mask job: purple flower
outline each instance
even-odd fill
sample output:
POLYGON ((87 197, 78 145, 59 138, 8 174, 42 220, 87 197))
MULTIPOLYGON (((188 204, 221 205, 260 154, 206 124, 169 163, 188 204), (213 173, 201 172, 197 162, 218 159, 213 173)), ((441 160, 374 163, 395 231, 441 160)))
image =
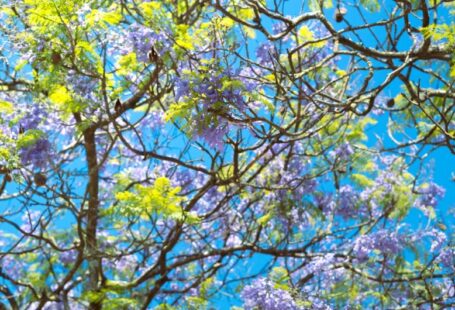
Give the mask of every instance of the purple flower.
POLYGON ((38 220, 42 217, 42 213, 40 211, 34 210, 32 211, 27 211, 21 218, 22 222, 21 229, 22 229, 27 232, 30 233, 36 229, 37 229, 38 220))
POLYGON ((443 244, 447 241, 447 237, 445 233, 441 231, 434 229, 429 230, 431 231, 427 231, 422 234, 420 238, 428 237, 431 241, 430 253, 431 252, 435 252, 440 250, 443 244))
POLYGON ((251 92, 254 90, 258 89, 259 85, 259 84, 256 79, 258 78, 256 73, 249 67, 245 67, 239 72, 238 77, 238 79, 242 82, 247 92, 251 92))
POLYGON ((60 255, 60 261, 64 264, 69 264, 75 262, 77 255, 77 250, 73 249, 70 249, 72 250, 62 252, 60 255))
POLYGON ((338 207, 335 212, 340 215, 345 219, 353 217, 359 214, 358 208, 356 207, 359 200, 360 200, 358 192, 355 192, 353 187, 349 185, 345 185, 340 188, 338 196, 338 207))
POLYGON ((273 23, 272 30, 274 34, 278 34, 286 30, 287 28, 286 24, 283 22, 279 22, 274 24, 273 23))
MULTIPOLYGON (((272 33, 276 35, 280 34, 285 31, 286 31, 288 27, 285 22, 280 21, 278 22, 273 24, 272 27, 272 33)), ((290 41, 290 35, 289 33, 280 40, 284 43, 290 41)), ((291 46, 291 47, 295 47, 295 41, 292 41, 291 46)), ((292 20, 292 17, 288 15, 288 16, 285 17, 292 20)))
POLYGON ((442 250, 438 257, 438 260, 445 266, 453 269, 455 265, 455 250, 449 247, 442 250))
POLYGON ((164 124, 163 120, 164 118, 164 113, 160 110, 153 110, 148 113, 148 114, 143 121, 142 125, 146 126, 149 129, 156 129, 161 128, 164 124))
POLYGON ((46 139, 40 139, 32 145, 25 147, 20 150, 19 155, 23 164, 26 165, 30 164, 34 167, 40 169, 45 167, 49 163, 51 155, 51 146, 50 142, 46 139))
POLYGON ((98 81, 91 77, 79 74, 71 70, 67 77, 67 82, 70 86, 75 94, 79 96, 84 99, 94 101, 96 100, 96 96, 95 91, 98 85, 98 81))
POLYGON ((149 62, 148 54, 153 46, 155 50, 161 56, 165 53, 171 51, 173 45, 169 39, 165 32, 158 33, 149 28, 139 24, 135 23, 128 28, 127 33, 127 39, 128 47, 121 53, 126 54, 132 51, 136 53, 138 60, 142 62, 149 62))
POLYGON ((413 32, 412 34, 411 32, 411 37, 413 44, 412 43, 412 48, 413 50, 417 50, 421 48, 424 42, 424 37, 422 33, 418 32, 413 32))
POLYGON ((230 235, 226 242, 226 246, 231 247, 236 247, 241 245, 242 243, 242 241, 238 236, 234 235, 230 235))
POLYGON ((343 143, 333 151, 331 152, 331 156, 335 158, 339 158, 343 160, 347 160, 351 154, 352 155, 354 152, 354 151, 349 143, 343 143))
POLYGON ((314 195, 314 199, 315 205, 327 215, 331 213, 336 207, 333 197, 331 194, 326 194, 316 193, 318 194, 314 195))
POLYGON ((224 147, 223 139, 224 135, 228 133, 229 130, 227 122, 221 122, 221 123, 217 125, 213 124, 207 127, 203 128, 198 132, 198 136, 205 140, 205 141, 209 146, 218 150, 218 151, 222 151, 224 147))
POLYGON ((175 94, 175 100, 178 101, 183 97, 188 96, 190 93, 190 83, 188 79, 183 79, 177 78, 175 82, 176 93, 175 94))
POLYGON ((322 256, 318 256, 313 258, 312 259, 303 269, 303 275, 305 276, 317 273, 321 274, 324 272, 329 272, 329 273, 334 271, 332 267, 335 263, 341 262, 342 258, 336 258, 334 254, 333 253, 329 253, 322 256))
MULTIPOLYGON (((31 164, 35 168, 41 169, 45 167, 48 163, 52 154, 51 153, 51 144, 46 137, 41 137, 36 141, 32 144, 21 148, 19 151, 19 156, 21 160, 22 164, 27 165, 31 164)), ((40 106, 36 104, 32 106, 31 111, 27 112, 25 116, 20 120, 20 125, 24 131, 31 130, 39 129, 40 126, 44 125, 45 121, 44 121, 47 117, 46 111, 40 106)))
POLYGON ((273 282, 265 278, 261 278, 256 280, 251 284, 245 287, 242 292, 241 296, 244 302, 244 306, 246 310, 260 309, 263 310, 291 310, 304 309, 298 306, 289 292, 285 290, 276 288, 275 287, 273 282))
POLYGON ((391 232, 382 228, 381 230, 375 232, 368 235, 363 235, 359 237, 355 240, 353 250, 358 260, 362 261, 366 260, 373 250, 378 250, 385 254, 398 254, 402 250, 403 246, 403 237, 398 235, 396 232, 391 232))
POLYGON ((31 108, 21 120, 20 124, 24 130, 37 129, 38 127, 42 122, 43 118, 45 118, 46 114, 44 110, 39 106, 37 104, 33 104, 31 108))
POLYGON ((16 279, 20 278, 22 272, 24 267, 24 263, 16 256, 12 255, 6 255, 2 257, 4 258, 0 258, 0 266, 2 267, 2 271, 6 273, 9 276, 14 279, 16 279))
POLYGON ((153 33, 150 29, 138 24, 134 24, 130 26, 127 36, 130 43, 134 51, 136 52, 138 60, 143 62, 147 61, 147 53, 151 50, 152 44, 150 40, 153 33))
POLYGON ((424 207, 434 207, 437 205, 438 201, 437 199, 438 197, 442 198, 445 194, 445 189, 432 182, 430 182, 427 186, 421 187, 420 192, 421 195, 417 202, 417 205, 424 207))
POLYGON ((267 42, 260 44, 256 51, 256 55, 258 63, 262 65, 270 65, 273 61, 274 58, 277 52, 275 47, 272 43, 268 42, 267 42))
POLYGON ((244 83, 248 76, 240 76, 240 73, 248 74, 248 72, 226 68, 222 68, 214 66, 198 75, 186 74, 184 70, 181 75, 175 79, 175 84, 176 88, 175 97, 176 101, 186 100, 189 98, 197 104, 198 108, 189 112, 192 118, 192 127, 196 135, 206 141, 208 145, 221 151, 223 148, 223 136, 228 133, 232 126, 222 115, 229 112, 231 107, 238 110, 243 111, 247 105, 247 100, 249 93, 244 90, 253 88, 252 82, 244 83))

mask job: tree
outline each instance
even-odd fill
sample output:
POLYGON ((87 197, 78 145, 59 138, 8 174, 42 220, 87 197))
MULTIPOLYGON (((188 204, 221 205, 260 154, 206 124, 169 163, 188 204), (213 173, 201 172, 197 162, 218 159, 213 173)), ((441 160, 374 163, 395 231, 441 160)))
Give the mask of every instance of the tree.
POLYGON ((455 153, 455 46, 454 3, 446 1, 403 0, 379 2, 371 0, 349 2, 307 1, 262 0, 111 1, 107 0, 2 0, 0 74, 0 309, 190 309, 242 307, 246 309, 440 309, 455 306, 453 216, 448 208, 437 206, 446 190, 432 178, 430 160, 435 150, 455 153))

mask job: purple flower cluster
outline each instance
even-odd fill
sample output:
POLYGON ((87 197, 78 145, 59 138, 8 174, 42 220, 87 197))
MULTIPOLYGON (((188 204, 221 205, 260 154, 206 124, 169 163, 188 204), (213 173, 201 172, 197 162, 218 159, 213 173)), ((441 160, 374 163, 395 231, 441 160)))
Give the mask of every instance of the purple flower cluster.
POLYGON ((421 238, 425 237, 429 237, 430 241, 431 239, 431 244, 430 251, 433 252, 439 251, 444 243, 447 241, 447 237, 445 233, 439 230, 434 229, 430 229, 432 230, 427 231, 422 234, 421 238))
POLYGON ((318 193, 314 195, 314 203, 317 208, 321 210, 327 215, 331 214, 336 207, 336 204, 333 198, 333 195, 329 193, 318 193))
POLYGON ((268 42, 266 42, 259 45, 256 51, 256 55, 258 63, 262 65, 267 66, 271 65, 276 57, 277 52, 275 47, 272 43, 268 42))
POLYGON ((337 147, 334 151, 330 152, 331 157, 336 158, 334 159, 348 160, 351 155, 354 154, 354 151, 349 143, 346 142, 337 147))
POLYGON ((441 251, 441 252, 438 257, 438 260, 445 266, 449 268, 455 269, 455 249, 453 248, 448 247, 441 251))
POLYGON ((35 210, 31 211, 27 211, 21 218, 22 222, 21 229, 29 233, 35 230, 37 227, 38 222, 42 216, 42 212, 35 210))
POLYGON ((244 85, 245 78, 240 75, 240 70, 234 70, 225 68, 221 70, 209 70, 201 80, 199 77, 192 81, 192 88, 193 92, 200 95, 201 102, 206 109, 218 103, 226 103, 242 110, 246 107, 246 103, 244 95, 244 87, 235 85, 225 87, 222 82, 240 82, 237 84, 244 85))
POLYGON ((213 66, 208 70, 198 75, 194 74, 183 74, 175 79, 176 90, 175 95, 176 101, 195 100, 198 108, 197 111, 192 111, 193 115, 193 128, 196 134, 208 143, 212 147, 222 151, 223 145, 223 136, 228 133, 231 127, 229 123, 221 114, 229 112, 229 106, 242 111, 248 106, 248 94, 257 86, 247 75, 252 73, 244 70, 234 70, 227 68, 215 68, 218 66, 213 66))
POLYGON ((208 125, 204 125, 201 129, 197 134, 200 137, 211 147, 219 151, 222 151, 224 146, 223 138, 229 131, 229 124, 225 121, 218 117, 217 122, 210 122, 208 125))
POLYGON ((22 260, 15 256, 11 255, 5 255, 1 257, 0 258, 0 266, 2 267, 2 271, 10 277, 14 279, 20 279, 21 275, 24 270, 25 264, 22 260))
MULTIPOLYGON (((39 309, 48 310, 62 310, 67 309, 67 308, 64 302, 60 301, 50 301, 52 302, 47 302, 44 306, 40 307, 37 306, 39 306, 39 302, 34 302, 27 308, 30 310, 35 310, 39 309)), ((80 304, 70 299, 68 302, 69 308, 73 310, 79 310, 86 309, 86 307, 82 303, 80 304)), ((62 300, 62 297, 59 297, 60 300, 62 300)))
POLYGON ((98 84, 97 80, 88 76, 82 75, 77 73, 73 71, 70 71, 67 77, 67 82, 70 86, 75 94, 86 100, 95 101, 96 99, 96 89, 98 84))
MULTIPOLYGON (((46 137, 41 137, 36 142, 31 145, 24 147, 20 149, 19 154, 21 161, 25 166, 31 164, 34 168, 41 169, 45 167, 49 161, 51 154, 51 145, 49 141, 46 137)), ((37 105, 33 105, 33 109, 29 112, 21 119, 20 126, 25 133, 28 130, 38 129, 42 122, 46 117, 45 111, 37 105)))
MULTIPOLYGON (((346 271, 341 268, 336 268, 335 266, 346 261, 346 258, 338 257, 333 253, 334 249, 330 249, 328 253, 312 257, 295 275, 301 278, 305 278, 309 277, 310 279, 302 289, 305 297, 306 297, 311 301, 317 301, 317 295, 315 296, 313 280, 318 281, 322 281, 326 287, 330 287, 338 282, 343 280, 346 276, 346 271)), ((313 302, 313 309, 325 309, 323 304, 318 307, 316 307, 313 302)))
MULTIPOLYGON (((313 193, 318 185, 317 179, 311 177, 309 165, 307 158, 298 154, 301 146, 298 142, 294 147, 292 156, 285 151, 289 149, 289 145, 283 144, 276 144, 259 162, 264 165, 266 160, 273 156, 273 159, 268 162, 266 167, 261 175, 258 179, 258 187, 274 188, 267 195, 268 201, 287 202, 298 205, 307 196, 313 193)), ((261 153, 262 149, 257 151, 261 153)))
POLYGON ((369 206, 373 209, 373 214, 379 215, 377 214, 383 210, 379 207, 384 206, 384 205, 392 194, 394 189, 397 185, 403 184, 403 180, 393 172, 386 170, 384 171, 380 171, 374 180, 374 183, 370 186, 365 187, 360 194, 360 199, 365 202, 368 202, 369 206))
POLYGON ((445 193, 445 189, 436 184, 432 182, 431 181, 428 185, 420 189, 420 193, 421 195, 418 200, 417 203, 418 206, 427 207, 434 207, 437 205, 438 201, 438 197, 440 198, 444 197, 445 193))
POLYGON ((276 288, 273 282, 265 278, 261 278, 256 280, 251 284, 245 287, 242 292, 241 296, 244 302, 244 308, 247 310, 259 309, 264 310, 292 310, 303 309, 303 307, 299 307, 289 292, 285 290, 276 288))
POLYGON ((70 264, 75 262, 76 260, 77 254, 77 250, 73 249, 71 249, 71 250, 63 252, 60 255, 60 261, 64 264, 70 264))
POLYGON ((42 122, 42 120, 46 117, 46 113, 39 105, 33 104, 31 108, 21 120, 20 124, 24 130, 36 129, 42 122))
MULTIPOLYGON (((287 30, 287 26, 286 25, 284 22, 279 22, 274 24, 273 23, 272 30, 273 34, 277 35, 287 30)), ((290 35, 288 34, 282 38, 281 41, 281 42, 285 43, 289 41, 290 41, 290 35)), ((291 46, 289 47, 295 47, 295 42, 292 42, 291 46)), ((288 18, 291 18, 289 15, 288 18)))
POLYGON ((139 61, 144 62, 149 61, 148 54, 153 46, 156 52, 162 56, 163 54, 172 50, 172 46, 171 42, 165 32, 156 32, 149 28, 139 24, 133 23, 127 30, 126 36, 127 46, 122 49, 122 54, 126 54, 133 51, 135 52, 139 61))
POLYGON ((378 250, 385 254, 398 254, 402 249, 404 240, 403 236, 398 235, 398 233, 389 231, 385 229, 382 229, 368 235, 363 235, 356 239, 354 243, 353 252, 359 261, 366 261, 373 250, 378 250))
POLYGON ((49 141, 45 138, 41 138, 30 146, 23 148, 19 151, 19 155, 21 159, 21 162, 25 165, 31 164, 35 168, 40 169, 45 167, 49 162, 51 150, 51 145, 49 141))
POLYGON ((278 34, 286 30, 287 27, 285 23, 283 22, 278 22, 272 25, 272 30, 274 34, 278 34))
POLYGON ((360 200, 359 193, 356 192, 353 187, 349 185, 344 186, 340 187, 338 197, 338 206, 335 211, 337 215, 341 215, 344 219, 348 219, 363 214, 364 210, 360 210, 358 206, 360 200))

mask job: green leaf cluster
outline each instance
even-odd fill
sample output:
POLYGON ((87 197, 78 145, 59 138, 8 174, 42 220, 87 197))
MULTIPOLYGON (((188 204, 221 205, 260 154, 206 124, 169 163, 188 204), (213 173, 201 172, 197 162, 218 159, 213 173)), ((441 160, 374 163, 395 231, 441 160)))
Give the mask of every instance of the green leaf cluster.
POLYGON ((144 186, 139 184, 134 187, 133 191, 126 191, 118 192, 115 196, 119 203, 115 208, 117 212, 125 216, 138 216, 147 219, 151 214, 155 213, 166 218, 170 218, 181 221, 186 221, 190 223, 194 223, 198 221, 198 217, 190 212, 186 212, 180 205, 187 199, 179 195, 181 188, 179 187, 172 187, 170 180, 165 177, 158 177, 152 186, 144 186))

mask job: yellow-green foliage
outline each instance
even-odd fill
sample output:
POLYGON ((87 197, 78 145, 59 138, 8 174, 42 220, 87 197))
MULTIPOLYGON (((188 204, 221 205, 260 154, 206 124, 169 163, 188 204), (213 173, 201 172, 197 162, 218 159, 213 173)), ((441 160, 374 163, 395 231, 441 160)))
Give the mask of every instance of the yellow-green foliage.
POLYGON ((23 134, 18 137, 17 142, 17 147, 19 148, 23 148, 28 147, 34 144, 43 136, 43 132, 39 130, 33 129, 29 129, 31 130, 28 130, 23 134))
POLYGON ((181 206, 181 202, 185 201, 185 197, 179 196, 181 189, 180 187, 172 187, 170 180, 165 177, 156 178, 156 180, 152 186, 136 185, 133 191, 126 191, 118 192, 115 196, 119 203, 117 210, 119 213, 127 216, 139 216, 146 219, 151 215, 155 213, 164 217, 182 221, 186 220, 192 223, 196 222, 199 219, 195 215, 189 212, 185 212, 181 206))
POLYGON ((51 91, 49 95, 49 100, 58 107, 65 117, 68 117, 71 113, 80 111, 84 108, 84 104, 74 99, 71 93, 65 86, 61 85, 56 85, 51 91))
POLYGON ((12 103, 2 100, 0 100, 0 113, 3 114, 12 114, 10 113, 14 112, 14 108, 12 103))

